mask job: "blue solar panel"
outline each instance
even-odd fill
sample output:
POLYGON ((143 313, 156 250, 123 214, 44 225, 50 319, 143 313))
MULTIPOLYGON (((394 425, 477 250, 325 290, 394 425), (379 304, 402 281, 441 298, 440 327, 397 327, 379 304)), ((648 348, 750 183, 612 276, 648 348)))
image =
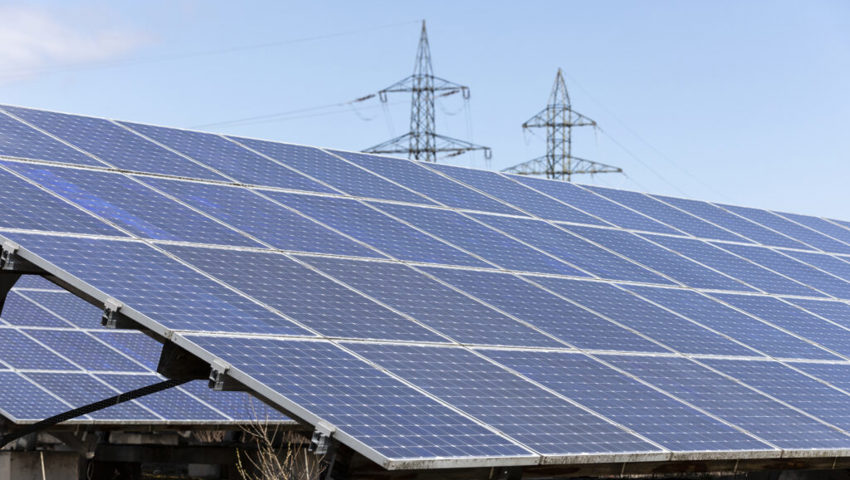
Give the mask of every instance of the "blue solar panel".
POLYGON ((510 175, 509 177, 537 190, 608 222, 624 228, 654 232, 674 234, 679 232, 641 214, 623 207, 578 186, 565 182, 510 175))
POLYGON ((0 361, 11 368, 22 369, 46 369, 69 370, 78 370, 75 366, 45 348, 19 330, 10 328, 0 328, 0 361))
POLYGON ((659 451, 659 449, 622 429, 522 379, 468 351, 456 348, 362 344, 346 344, 350 349, 450 404, 496 428, 538 452, 550 455, 562 455, 583 453, 659 451))
POLYGON ((519 211, 503 203, 483 195, 458 183, 452 181, 421 166, 415 162, 399 159, 358 153, 342 152, 332 152, 379 175, 401 184, 429 198, 448 206, 463 209, 522 215, 519 211))
MULTIPOLYGON (((39 307, 28 299, 28 293, 45 293, 43 292, 25 292, 12 291, 7 294, 0 317, 10 325, 21 326, 50 327, 67 327, 69 324, 57 316, 39 307)), ((65 295, 75 298, 74 296, 66 293, 60 293, 60 295, 65 295)))
POLYGON ((8 371, 0 371, 0 385, 4 385, 0 390, 0 413, 4 417, 17 421, 27 420, 38 421, 71 409, 71 407, 34 384, 19 374, 8 371))
POLYGON ((258 243, 177 203, 124 175, 87 170, 8 163, 8 167, 15 170, 48 189, 107 219, 141 237, 154 239, 198 242, 261 247, 258 243))
POLYGON ((132 361, 116 350, 97 340, 93 337, 82 331, 30 329, 26 331, 29 335, 85 370, 98 370, 122 372, 134 372, 145 371, 144 367, 132 361))
POLYGON ((3 107, 9 112, 61 139, 92 154, 100 160, 110 165, 121 169, 203 179, 225 180, 225 178, 191 161, 155 144, 109 120, 13 107, 3 107))
POLYGON ((372 204, 382 210, 446 241, 475 254, 496 265, 509 269, 579 276, 588 276, 578 270, 556 259, 497 232, 454 211, 430 208, 412 207, 393 204, 372 204))
POLYGON ((372 250, 344 237, 309 219, 259 196, 251 191, 239 188, 189 182, 152 179, 145 179, 146 182, 178 198, 194 207, 262 240, 279 249, 362 256, 381 256, 372 250))
POLYGON ((850 365, 846 364, 803 363, 794 363, 793 366, 828 383, 845 391, 850 393, 850 365))
POLYGON ((438 282, 404 265, 385 263, 344 260, 325 257, 300 257, 305 261, 356 289, 435 329, 461 343, 498 345, 563 347, 562 344, 438 282))
POLYGON ((530 452, 466 418, 329 343, 314 341, 287 341, 267 339, 225 338, 191 336, 190 340, 244 372, 286 398, 335 426, 339 430, 356 438, 367 446, 388 458, 403 459, 438 457, 443 458, 477 456, 497 457, 529 456, 530 452))
POLYGON ((654 339, 680 352, 702 354, 744 355, 753 354, 750 350, 725 338, 641 299, 629 292, 607 283, 593 282, 541 277, 536 277, 532 279, 558 294, 654 339))
POLYGON ((230 285, 276 309, 298 322, 327 336, 338 337, 430 341, 447 341, 440 336, 427 330, 351 290, 280 254, 251 252, 228 252, 221 250, 189 247, 167 246, 167 250, 208 273, 226 281, 230 285), (239 268, 234 271, 233 264, 238 264, 239 268))
POLYGON ((651 240, 696 261, 708 266, 740 281, 769 293, 793 295, 814 296, 823 296, 822 294, 802 284, 761 267, 756 264, 727 252, 700 240, 653 235, 645 235, 651 240))
POLYGON ((850 263, 842 260, 837 257, 830 255, 811 252, 793 251, 788 250, 781 252, 809 265, 841 278, 846 281, 850 281, 850 263))
POLYGON ((496 273, 438 268, 423 268, 423 270, 488 303, 544 331, 580 348, 610 350, 657 352, 667 350, 582 308, 578 307, 512 275, 496 273))
POLYGON ((509 217, 479 214, 474 217, 489 225, 560 258, 601 278, 663 284, 672 284, 672 282, 632 262, 603 249, 574 235, 545 222, 509 217))
MULTIPOLYGON (((85 373, 27 372, 26 376, 66 402, 73 408, 78 408, 116 395, 125 391, 116 390, 85 373)), ((135 401, 131 401, 101 409, 88 414, 92 418, 100 420, 117 420, 150 421, 163 419, 145 409, 135 401)), ((56 414, 72 409, 65 408, 56 414)))
POLYGON ((630 373, 659 387, 681 399, 720 417, 783 449, 844 448, 850 447, 850 437, 836 430, 713 372, 686 359, 679 358, 604 356, 603 358, 630 373))
MULTIPOLYGON (((3 187, 0 191, 0 204, 10 206, 0 210, 0 227, 63 232, 108 235, 123 235, 122 233, 87 213, 20 179, 5 171, 0 170, 0 183, 3 187)), ((0 162, 0 165, 8 165, 8 162, 0 162)))
POLYGON ((773 297, 724 294, 715 294, 716 297, 755 316, 810 340, 840 354, 850 355, 850 336, 846 330, 816 317, 790 304, 773 297))
POLYGON ((837 224, 821 218, 805 215, 796 214, 781 212, 773 212, 829 236, 846 244, 850 244, 850 229, 841 226, 837 224))
POLYGON ((290 194, 278 192, 265 192, 268 196, 348 235, 372 246, 398 259, 423 262, 473 266, 488 266, 484 262, 473 257, 426 234, 395 220, 386 215, 355 200, 326 197, 290 194))
POLYGON ((110 296, 134 308, 170 329, 292 334, 307 334, 307 332, 281 317, 259 306, 143 244, 130 242, 18 234, 4 234, 23 244, 29 249, 110 296))
POLYGON ((323 182, 349 195, 364 197, 433 205, 433 202, 409 190, 385 180, 324 151, 317 148, 234 137, 229 137, 239 143, 323 182))
POLYGON ((746 246, 731 244, 723 244, 718 246, 795 280, 810 286, 830 295, 845 299, 850 299, 850 283, 839 278, 814 268, 768 248, 752 246, 746 246))
POLYGON ((498 173, 450 166, 441 164, 429 164, 428 168, 435 169, 440 172, 488 194, 498 197, 514 206, 539 217, 552 220, 595 225, 607 225, 604 221, 582 212, 571 206, 526 187, 498 173))
POLYGON ((787 358, 835 359, 834 355, 808 342, 786 333, 697 292, 686 290, 638 286, 624 286, 645 298, 739 341, 772 357, 787 358))
POLYGON ((38 275, 24 275, 19 278, 15 285, 16 288, 20 289, 24 288, 29 289, 45 289, 58 291, 62 291, 61 287, 60 287, 43 277, 38 275))
POLYGON ((104 166, 106 165, 48 136, 17 120, 10 117, 4 113, 0 112, 0 151, 0 155, 27 159, 97 166, 104 166))
POLYGON ((48 311, 52 314, 64 320, 63 324, 58 326, 68 327, 69 323, 81 328, 96 328, 100 326, 102 311, 101 309, 81 300, 72 294, 64 291, 26 291, 21 293, 41 307, 42 311, 48 311))
POLYGON ((587 239, 597 243, 622 255, 642 265, 664 274, 685 285, 698 288, 733 290, 752 290, 734 279, 711 270, 697 263, 651 243, 637 235, 625 231, 604 229, 589 227, 570 226, 565 228, 587 239))
POLYGON ((648 216, 696 237, 721 240, 744 242, 749 242, 748 240, 727 230, 718 227, 690 214, 659 201, 643 193, 633 192, 593 186, 587 186, 586 188, 611 200, 627 206, 648 216))
POLYGON ((763 450, 771 447, 727 425, 667 396, 621 373, 583 355, 564 353, 549 353, 525 351, 480 350, 487 356, 554 390, 668 448, 679 451, 744 450, 763 450))
POLYGON ((793 303, 817 315, 844 327, 850 330, 850 304, 834 301, 825 301, 798 299, 786 299, 786 301, 793 303))
POLYGON ((183 385, 180 388, 211 407, 227 415, 232 419, 237 420, 265 423, 270 422, 280 422, 284 421, 291 422, 285 415, 267 405, 246 392, 230 391, 216 391, 209 388, 207 381, 194 381, 183 385))
POLYGON ((320 192, 335 192, 335 190, 320 184, 304 175, 238 145, 218 135, 125 122, 119 122, 138 132, 220 172, 242 183, 320 192))
POLYGON ((768 211, 759 209, 726 205, 721 206, 730 211, 778 232, 793 238, 806 244, 828 252, 845 253, 850 253, 850 245, 845 244, 811 229, 807 228, 768 211))
POLYGON ((143 366, 150 371, 156 371, 163 345, 140 332, 131 330, 106 330, 100 331, 87 332, 91 335, 117 349, 143 366))
POLYGON ((742 236, 766 245, 805 249, 810 249, 809 247, 788 237, 767 229, 755 223, 706 202, 655 195, 651 195, 656 199, 661 200, 683 210, 742 236))
MULTIPOLYGON (((143 405, 164 419, 174 421, 180 420, 187 421, 199 420, 208 421, 222 421, 227 419, 210 408, 198 402, 181 390, 172 388, 152 394, 144 396, 140 401, 143 405)), ((155 375, 100 374, 96 374, 97 378, 108 383, 120 392, 125 392, 163 381, 165 378, 155 375)))
POLYGON ((827 386, 820 382, 793 370, 777 362, 768 361, 705 360, 704 363, 757 389, 778 400, 800 409, 846 431, 850 425, 850 411, 847 407, 850 396, 827 386))

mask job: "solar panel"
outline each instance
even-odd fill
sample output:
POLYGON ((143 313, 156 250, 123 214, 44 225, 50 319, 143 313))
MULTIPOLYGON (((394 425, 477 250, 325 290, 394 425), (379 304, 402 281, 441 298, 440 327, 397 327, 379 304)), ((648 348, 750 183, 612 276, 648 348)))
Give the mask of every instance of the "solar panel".
MULTIPOLYGON (((850 447, 850 385, 844 378, 850 365, 850 263, 846 254, 850 223, 381 157, 2 106, 0 134, 0 236, 6 269, 30 262, 56 283, 26 274, 8 295, 0 319, 0 392, 0 414, 14 421, 30 422, 155 381, 161 347, 141 332, 101 329, 100 316, 107 303, 128 321, 180 346, 300 422, 330 430, 332 437, 385 468, 402 469, 699 459, 793 458, 843 455, 850 447)), ((280 413, 246 407, 245 393, 212 391, 197 382, 73 420, 79 423, 222 423, 280 413)))

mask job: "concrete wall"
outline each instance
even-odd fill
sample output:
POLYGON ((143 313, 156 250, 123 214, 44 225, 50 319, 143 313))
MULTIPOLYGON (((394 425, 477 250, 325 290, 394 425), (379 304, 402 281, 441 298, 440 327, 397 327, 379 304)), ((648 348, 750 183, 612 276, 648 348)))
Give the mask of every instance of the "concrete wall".
POLYGON ((0 456, 0 480, 62 480, 78 478, 79 454, 72 452, 54 452, 50 451, 40 452, 29 452, 1 451, 0 456), (43 452, 44 475, 42 469, 42 454, 43 452))

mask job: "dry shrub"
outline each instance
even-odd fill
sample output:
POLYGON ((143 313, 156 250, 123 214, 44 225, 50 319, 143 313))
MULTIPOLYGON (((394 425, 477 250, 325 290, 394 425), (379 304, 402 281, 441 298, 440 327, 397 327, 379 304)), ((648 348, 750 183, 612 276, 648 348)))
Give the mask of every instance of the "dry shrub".
POLYGON ((226 435, 226 431, 222 430, 196 430, 191 432, 195 439, 203 443, 220 443, 224 441, 226 435))
POLYGON ((309 442, 302 436, 290 431, 282 431, 279 426, 270 424, 266 422, 254 422, 242 428, 244 432, 256 447, 256 452, 249 454, 237 451, 237 469, 243 480, 318 480, 325 466, 322 462, 323 458, 308 451, 309 442), (248 459, 243 465, 243 457, 248 459))

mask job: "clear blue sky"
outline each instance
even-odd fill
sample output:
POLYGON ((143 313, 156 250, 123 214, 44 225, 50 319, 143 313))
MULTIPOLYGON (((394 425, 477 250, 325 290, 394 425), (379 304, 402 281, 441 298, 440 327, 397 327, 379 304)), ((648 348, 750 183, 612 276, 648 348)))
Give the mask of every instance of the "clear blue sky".
MULTIPOLYGON (((308 109, 270 122, 212 126, 207 130, 352 150, 364 148, 407 130, 409 98, 392 96, 386 111, 375 100, 351 107, 313 108, 347 101, 375 91, 411 73, 421 18, 428 21, 435 74, 472 87, 468 114, 461 100, 449 97, 438 105, 438 131, 493 147, 492 168, 499 169, 543 154, 543 135, 524 135, 519 125, 544 106, 557 68, 564 68, 574 108, 598 121, 605 133, 586 132, 576 136, 577 154, 622 167, 629 174, 580 177, 579 182, 850 219, 850 2, 764 2, 712 1, 699 2, 457 2, 439 1, 417 2, 259 2, 155 0, 125 2, 66 1, 0 4, 0 102, 181 127, 308 109)), ((451 163, 485 167, 482 155, 453 158, 451 163)))

